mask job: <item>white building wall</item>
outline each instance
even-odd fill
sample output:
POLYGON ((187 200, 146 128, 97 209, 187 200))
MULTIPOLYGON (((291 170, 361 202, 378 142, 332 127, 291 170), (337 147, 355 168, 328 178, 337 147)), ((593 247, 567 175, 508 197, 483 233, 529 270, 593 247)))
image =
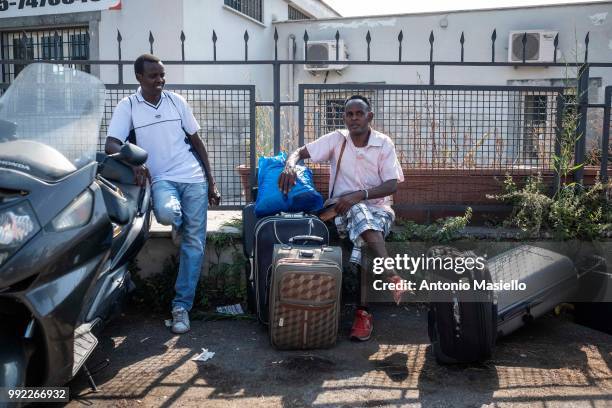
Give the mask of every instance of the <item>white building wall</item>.
MULTIPOLYGON (((185 55, 187 60, 213 60, 213 29, 217 36, 217 60, 244 60, 244 34, 246 29, 249 33, 248 50, 248 59, 272 59, 274 55, 273 43, 274 21, 288 20, 288 4, 293 4, 302 10, 317 17, 328 17, 337 15, 318 0, 298 0, 291 2, 283 0, 263 0, 263 23, 244 15, 225 5, 223 0, 178 0, 170 2, 166 0, 132 0, 124 3, 121 11, 102 11, 100 26, 100 59, 117 59, 117 29, 122 33, 122 59, 132 60, 144 52, 149 52, 149 30, 154 34, 154 53, 164 60, 181 60, 180 38, 181 30, 186 34, 185 55)), ((258 84, 258 97, 269 100, 272 96, 271 83, 273 70, 268 66, 234 66, 228 65, 172 66, 167 67, 168 83, 215 84, 258 84)), ((115 82, 117 77, 115 66, 102 69, 102 77, 107 82, 115 82)), ((124 70, 124 82, 134 82, 133 69, 126 66, 124 70)), ((287 47, 279 40, 279 52, 287 47)))
MULTIPOLYGON (((363 60, 367 59, 366 36, 369 29, 371 36, 371 60, 398 60, 398 33, 403 31, 403 60, 429 61, 429 36, 432 29, 435 38, 434 47, 434 61, 460 61, 460 38, 462 31, 465 36, 465 61, 491 61, 491 35, 494 28, 498 31, 495 45, 496 61, 508 61, 508 35, 509 31, 537 29, 559 31, 559 46, 558 61, 570 63, 583 60, 585 34, 590 31, 589 61, 612 62, 612 1, 591 4, 548 6, 525 8, 386 16, 378 17, 330 19, 313 22, 284 22, 276 24, 281 40, 293 35, 297 38, 298 58, 303 56, 303 34, 307 29, 310 40, 328 40, 333 39, 337 29, 347 45, 351 60, 363 60)), ((511 81, 537 79, 550 79, 571 77, 575 75, 572 69, 535 67, 531 68, 481 68, 467 67, 436 67, 435 84, 463 84, 506 85, 511 81)), ((429 67, 349 66, 339 75, 332 71, 327 78, 320 74, 314 77, 299 65, 295 71, 295 83, 308 82, 342 83, 349 82, 382 82, 390 84, 427 84, 429 80, 429 67)), ((612 69, 591 69, 591 77, 601 77, 603 86, 612 84, 612 69)), ((596 99, 600 101, 603 96, 601 91, 596 99)))
MULTIPOLYGON (((121 33, 122 39, 121 46, 123 60, 134 60, 137 56, 150 51, 149 40, 149 30, 154 35, 154 53, 164 59, 180 59, 181 55, 179 37, 184 24, 184 1, 171 0, 132 0, 122 2, 122 9, 117 11, 111 10, 101 12, 101 19, 99 27, 100 47, 100 60, 118 60, 117 41, 117 30, 121 33)), ((174 66, 167 66, 167 76, 171 82, 182 83, 184 79, 184 71, 182 67, 174 66)), ((101 68, 101 79, 107 83, 115 83, 117 79, 117 69, 114 65, 101 68)), ((136 83, 132 65, 124 66, 124 83, 136 83)))
MULTIPOLYGON (((497 62, 508 62, 508 36, 510 31, 541 29, 559 32, 558 62, 567 62, 567 67, 511 67, 435 66, 435 85, 512 85, 561 86, 565 79, 575 79, 577 75, 575 64, 584 60, 584 37, 590 31, 589 62, 612 62, 612 1, 588 4, 547 6, 523 8, 400 15, 360 18, 339 18, 305 22, 280 22, 275 24, 279 33, 279 42, 287 42, 292 36, 296 38, 297 59, 303 59, 304 31, 308 31, 309 41, 333 40, 337 30, 347 46, 350 60, 367 60, 366 33, 371 32, 370 56, 372 61, 398 61, 398 34, 403 32, 402 61, 428 61, 430 50, 429 37, 432 30, 434 37, 434 61, 460 61, 460 36, 465 33, 464 61, 491 61, 491 33, 496 29, 495 53, 497 62)), ((350 83, 429 84, 429 66, 350 65, 340 72, 333 71, 313 74, 304 70, 303 64, 292 67, 283 67, 281 96, 294 100, 298 98, 297 88, 300 83, 320 83, 333 84, 350 83)), ((612 85, 612 68, 591 68, 590 75, 589 101, 593 103, 603 103, 605 85, 612 85)), ((588 143, 592 143, 601 136, 602 109, 590 109, 589 114, 588 143)), ((395 112, 391 106, 384 106, 382 114, 401 119, 401 112, 395 112)), ((518 130, 507 129, 512 139, 518 130)), ((400 109, 412 110, 414 108, 400 105, 400 109)), ((504 122, 504 116, 500 116, 500 121, 504 122)))

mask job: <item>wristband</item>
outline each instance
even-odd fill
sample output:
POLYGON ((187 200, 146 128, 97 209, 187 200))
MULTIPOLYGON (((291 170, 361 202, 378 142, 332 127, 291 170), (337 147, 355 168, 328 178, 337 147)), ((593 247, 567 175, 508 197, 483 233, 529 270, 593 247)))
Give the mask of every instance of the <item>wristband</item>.
POLYGON ((364 189, 361 191, 365 192, 365 196, 363 200, 365 200, 363 201, 367 200, 369 195, 367 189, 364 189))

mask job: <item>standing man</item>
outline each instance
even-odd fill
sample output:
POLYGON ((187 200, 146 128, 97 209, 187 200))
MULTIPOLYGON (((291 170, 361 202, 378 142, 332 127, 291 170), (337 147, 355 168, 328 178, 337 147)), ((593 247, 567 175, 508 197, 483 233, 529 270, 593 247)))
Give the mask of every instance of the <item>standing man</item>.
MULTIPOLYGON (((325 135, 293 152, 286 161, 285 169, 279 179, 279 188, 286 193, 294 186, 296 178, 295 167, 298 161, 310 158, 314 163, 326 161, 331 162, 330 183, 330 198, 338 198, 335 207, 337 214, 334 221, 341 237, 347 235, 354 245, 351 261, 360 265, 364 272, 366 266, 361 254, 361 248, 366 245, 374 257, 387 257, 384 239, 389 233, 394 220, 394 213, 390 206, 392 194, 396 191, 397 183, 404 180, 403 173, 397 158, 394 145, 389 137, 371 128, 373 114, 369 100, 361 95, 354 95, 344 103, 344 120, 347 130, 335 131, 325 135)), ((350 338, 364 341, 369 339, 373 328, 372 315, 367 311, 365 276, 362 272, 360 304, 355 314, 350 338)), ((388 282, 399 283, 402 278, 392 270, 388 270, 385 277, 388 282)), ((398 304, 404 290, 393 290, 393 297, 398 304)))
MULTIPOLYGON (((180 264, 175 286, 176 295, 172 303, 172 332, 181 334, 189 331, 190 325, 188 313, 192 306, 204 256, 208 204, 217 206, 221 199, 210 166, 207 151, 197 133, 200 127, 193 115, 192 110, 183 97, 175 93, 163 90, 165 83, 165 69, 161 61, 153 55, 145 54, 137 58, 134 64, 135 75, 140 85, 136 93, 122 99, 115 108, 108 130, 105 149, 107 154, 116 153, 128 138, 148 152, 148 159, 146 163, 152 184, 153 207, 156 218, 162 225, 171 225, 173 239, 176 243, 180 240, 180 264)), ((149 175, 144 167, 134 167, 137 183, 144 184, 149 175)))

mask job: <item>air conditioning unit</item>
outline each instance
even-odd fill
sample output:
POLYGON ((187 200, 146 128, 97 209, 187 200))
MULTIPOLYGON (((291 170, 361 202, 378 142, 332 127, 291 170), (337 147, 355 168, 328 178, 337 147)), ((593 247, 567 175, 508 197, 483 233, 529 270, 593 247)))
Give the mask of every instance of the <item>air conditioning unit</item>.
POLYGON ((554 62, 554 40, 558 32, 554 31, 538 30, 527 30, 523 31, 512 31, 509 33, 508 62, 523 62, 523 37, 526 33, 525 50, 525 62, 533 63, 546 62, 554 62))
POLYGON ((336 60, 336 40, 314 41, 309 41, 307 44, 308 53, 304 52, 304 59, 319 61, 329 61, 329 64, 305 64, 305 69, 308 71, 319 71, 342 70, 348 65, 339 63, 348 59, 348 54, 344 42, 341 38, 338 42, 339 53, 338 51, 338 60, 336 60))

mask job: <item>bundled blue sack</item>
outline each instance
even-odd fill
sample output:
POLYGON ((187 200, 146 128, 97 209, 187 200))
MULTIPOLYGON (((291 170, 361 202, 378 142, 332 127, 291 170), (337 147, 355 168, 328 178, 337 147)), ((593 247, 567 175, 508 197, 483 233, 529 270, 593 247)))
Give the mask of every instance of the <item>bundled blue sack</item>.
POLYGON ((284 169, 286 160, 286 154, 282 152, 273 157, 263 157, 259 158, 258 191, 255 207, 255 214, 259 217, 275 214, 281 212, 315 212, 321 209, 324 201, 320 193, 315 189, 313 179, 312 171, 306 167, 300 165, 296 167, 297 176, 296 183, 287 195, 283 194, 278 187, 278 183, 280 175, 284 169))
POLYGON ((274 214, 281 212, 289 212, 289 203, 287 199, 278 187, 278 182, 280 175, 284 169, 286 158, 286 154, 282 152, 273 157, 260 157, 258 163, 258 189, 255 207, 255 212, 257 217, 261 217, 274 214))

